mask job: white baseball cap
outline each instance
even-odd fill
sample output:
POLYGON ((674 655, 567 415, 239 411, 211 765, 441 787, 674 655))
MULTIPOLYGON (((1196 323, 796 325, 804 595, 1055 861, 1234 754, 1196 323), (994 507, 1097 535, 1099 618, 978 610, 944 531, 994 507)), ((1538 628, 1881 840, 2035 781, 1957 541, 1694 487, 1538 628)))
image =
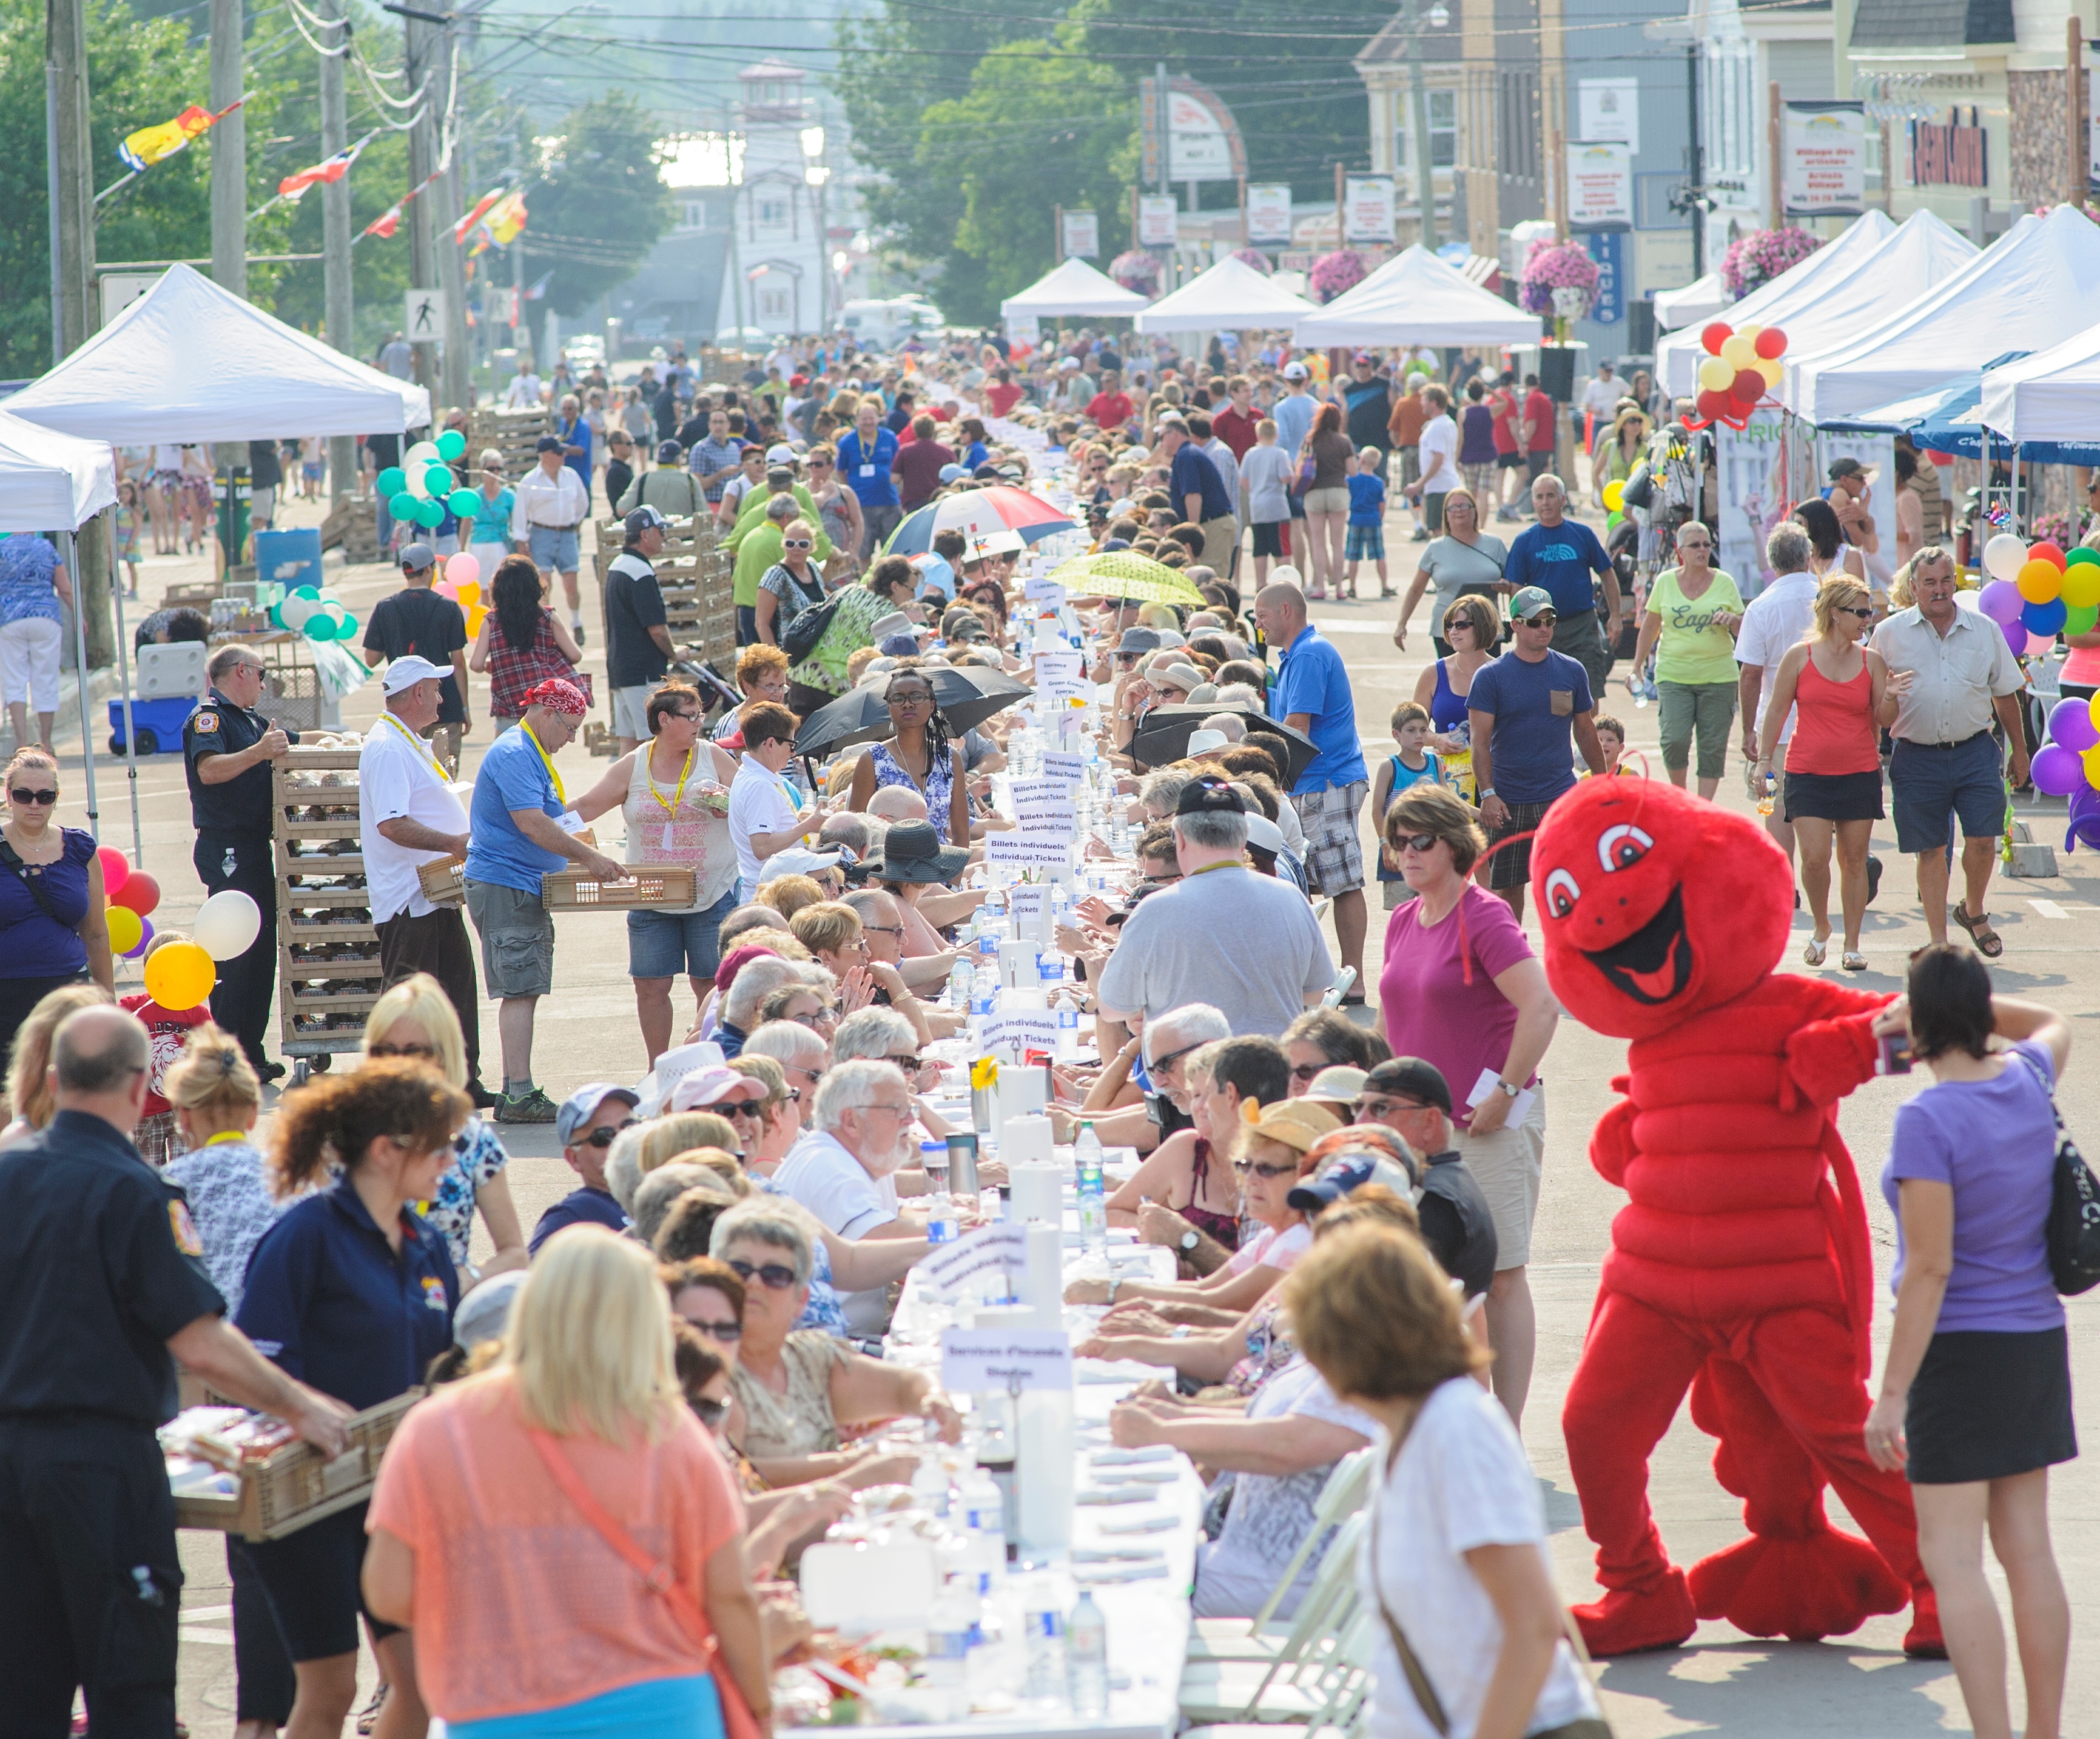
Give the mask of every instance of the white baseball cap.
POLYGON ((1287 364, 1282 371, 1283 377, 1290 380, 1302 380, 1308 377, 1308 371, 1303 364, 1295 361, 1287 364))
POLYGON ((410 655, 390 661, 382 678, 382 692, 390 698, 423 680, 443 678, 452 673, 449 670, 420 656, 410 655))

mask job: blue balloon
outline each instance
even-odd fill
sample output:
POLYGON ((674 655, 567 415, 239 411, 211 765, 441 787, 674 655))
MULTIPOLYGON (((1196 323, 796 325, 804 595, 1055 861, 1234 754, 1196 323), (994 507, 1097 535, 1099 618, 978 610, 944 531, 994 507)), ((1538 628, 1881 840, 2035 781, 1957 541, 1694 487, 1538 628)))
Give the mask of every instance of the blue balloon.
POLYGON ((2069 609, 2060 597, 2044 603, 2029 603, 2020 611, 2020 625, 2031 634, 2053 636, 2062 630, 2069 609))

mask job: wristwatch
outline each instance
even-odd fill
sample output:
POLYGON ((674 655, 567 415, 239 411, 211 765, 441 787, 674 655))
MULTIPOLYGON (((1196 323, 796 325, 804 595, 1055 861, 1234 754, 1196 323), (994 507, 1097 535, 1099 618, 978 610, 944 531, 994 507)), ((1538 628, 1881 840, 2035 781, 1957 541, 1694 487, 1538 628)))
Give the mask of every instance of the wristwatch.
POLYGON ((1523 1090, 1520 1086, 1513 1084, 1506 1079, 1498 1078, 1495 1084, 1503 1094, 1513 1101, 1523 1090))
POLYGON ((1184 1252, 1192 1252, 1197 1248, 1200 1240, 1200 1234, 1194 1228, 1185 1229, 1178 1240, 1180 1249, 1184 1252))

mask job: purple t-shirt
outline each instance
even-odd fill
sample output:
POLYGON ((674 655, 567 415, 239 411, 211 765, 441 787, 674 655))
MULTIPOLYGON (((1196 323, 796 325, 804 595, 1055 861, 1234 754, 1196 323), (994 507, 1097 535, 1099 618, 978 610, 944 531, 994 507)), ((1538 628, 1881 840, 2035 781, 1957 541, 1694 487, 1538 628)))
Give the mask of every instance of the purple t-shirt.
POLYGON ((2045 1045, 2024 1041, 2011 1048, 2036 1066, 2010 1057, 2000 1075, 1986 1081, 1930 1084, 1897 1110, 1890 1161, 1882 1175, 1882 1194, 1898 1216, 1898 1253, 1890 1279, 1892 1289, 1900 1282, 1904 1264, 1897 1185, 1904 1178, 1951 1185, 1954 1198, 1953 1265, 1936 1330, 2026 1333, 2061 1327, 2067 1318, 2049 1269, 2045 1228, 2051 1201, 2057 1137, 2046 1081, 2054 1082, 2052 1058, 2045 1045))
POLYGON ((1464 1102, 1485 1067, 1499 1071, 1506 1061, 1518 1013, 1493 982, 1496 976, 1533 954, 1510 907, 1497 897, 1469 881, 1458 904, 1439 924, 1426 928, 1418 922, 1418 902, 1395 911, 1388 924, 1379 994, 1388 1039, 1395 1055, 1421 1057, 1443 1072, 1454 1105, 1454 1121, 1469 1123, 1471 1112, 1464 1102))

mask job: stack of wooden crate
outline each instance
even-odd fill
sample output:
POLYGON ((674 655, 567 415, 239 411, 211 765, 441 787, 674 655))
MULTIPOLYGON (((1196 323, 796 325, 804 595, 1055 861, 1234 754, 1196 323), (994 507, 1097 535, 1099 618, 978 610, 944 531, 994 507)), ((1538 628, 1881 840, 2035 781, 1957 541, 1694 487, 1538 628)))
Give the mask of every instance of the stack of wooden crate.
POLYGON ((273 808, 280 966, 280 1001, 282 1049, 301 1069, 328 1067, 327 1057, 360 1048, 365 1017, 382 989, 382 970, 359 837, 358 751, 355 748, 293 747, 273 766, 273 808))
POLYGON ((551 421, 545 408, 510 410, 491 405, 478 408, 469 413, 465 461, 470 486, 479 485, 482 452, 492 448, 501 454, 505 479, 514 483, 537 463, 536 444, 540 436, 553 431, 551 421))
MULTIPOLYGON (((674 645, 698 647, 700 659, 726 678, 732 677, 737 653, 733 588, 733 556, 705 515, 670 519, 661 553, 651 560, 666 608, 667 624, 674 645)), ((610 563, 621 551, 625 536, 623 522, 610 519, 598 523, 595 560, 602 604, 610 563)))
POLYGON ((370 494, 342 497, 333 504, 321 526, 322 550, 341 547, 346 564, 368 564, 381 559, 377 534, 376 501, 370 494))

